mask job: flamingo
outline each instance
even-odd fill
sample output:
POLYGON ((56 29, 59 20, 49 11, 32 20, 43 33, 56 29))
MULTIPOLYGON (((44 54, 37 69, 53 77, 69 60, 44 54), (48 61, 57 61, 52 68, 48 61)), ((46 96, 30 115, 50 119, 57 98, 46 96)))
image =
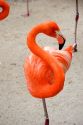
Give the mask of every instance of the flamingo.
POLYGON ((0 8, 2 8, 2 11, 0 11, 0 20, 2 20, 6 18, 8 16, 10 7, 8 3, 3 0, 0 0, 0 8))
POLYGON ((49 124, 49 120, 47 111, 46 107, 45 98, 47 98, 55 96, 63 89, 65 78, 65 74, 68 69, 69 69, 71 62, 72 58, 72 54, 73 46, 70 46, 68 47, 64 50, 58 50, 54 48, 48 47, 40 48, 36 43, 36 37, 39 33, 43 33, 51 37, 53 37, 57 39, 59 44, 59 49, 63 49, 62 48, 65 42, 65 39, 61 33, 60 30, 59 26, 53 21, 48 21, 43 23, 42 23, 34 27, 28 34, 27 39, 27 43, 28 47, 31 51, 32 52, 30 56, 27 58, 26 59, 24 65, 24 71, 27 84, 28 89, 32 96, 37 97, 35 98, 40 98, 43 100, 43 104, 46 118, 45 125, 47 125, 49 124))

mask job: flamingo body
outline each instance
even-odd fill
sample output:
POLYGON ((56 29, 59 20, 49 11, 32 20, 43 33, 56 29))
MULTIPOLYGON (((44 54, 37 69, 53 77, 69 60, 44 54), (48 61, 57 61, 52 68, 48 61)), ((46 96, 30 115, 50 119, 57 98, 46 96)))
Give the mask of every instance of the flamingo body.
MULTIPOLYGON (((26 60, 24 65, 25 75, 27 82, 27 86, 32 96, 40 98, 46 98, 54 96, 63 89, 64 83, 65 78, 62 79, 64 79, 58 87, 57 85, 54 89, 54 92, 51 88, 53 82, 55 82, 55 84, 56 84, 54 77, 57 77, 55 76, 54 76, 53 72, 50 68, 42 59, 37 56, 36 56, 33 54, 31 54, 26 60)), ((57 71, 59 71, 56 73, 60 74, 60 72, 61 68, 64 72, 65 74, 66 72, 69 68, 71 63, 72 57, 72 46, 69 46, 67 49, 69 50, 55 50, 54 48, 46 47, 43 49, 50 54, 51 54, 55 61, 56 59, 59 66, 60 64, 60 66, 57 71)), ((61 77, 63 77, 62 75, 61 77)), ((56 63, 55 64, 56 66, 56 63)))
POLYGON ((2 11, 0 13, 0 20, 2 20, 6 18, 8 16, 10 7, 8 3, 3 0, 0 0, 0 6, 2 9, 2 11))

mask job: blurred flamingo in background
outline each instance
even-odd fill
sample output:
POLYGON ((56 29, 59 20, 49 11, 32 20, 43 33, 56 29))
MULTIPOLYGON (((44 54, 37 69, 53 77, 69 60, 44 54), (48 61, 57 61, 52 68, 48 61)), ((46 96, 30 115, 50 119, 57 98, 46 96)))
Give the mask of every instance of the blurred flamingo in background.
POLYGON ((52 97, 56 95, 63 89, 65 78, 65 73, 68 69, 70 65, 72 58, 72 52, 73 48, 74 47, 70 46, 64 50, 57 50, 53 48, 49 47, 44 47, 43 49, 39 47, 36 43, 36 37, 39 33, 43 33, 51 37, 53 37, 57 39, 59 44, 59 49, 62 49, 63 45, 64 47, 65 39, 61 33, 60 30, 59 26, 54 22, 53 21, 49 21, 49 22, 42 23, 33 28, 29 33, 27 39, 27 44, 29 48, 32 52, 32 53, 26 60, 24 66, 25 77, 27 82, 28 90, 30 91, 31 95, 38 98, 42 98, 43 102, 44 109, 46 118, 45 125, 49 125, 49 120, 46 106, 45 99, 45 98, 52 97))
POLYGON ((8 3, 6 1, 2 0, 0 0, 0 9, 1 7, 0 14, 0 20, 2 20, 6 18, 8 16, 10 7, 8 3))

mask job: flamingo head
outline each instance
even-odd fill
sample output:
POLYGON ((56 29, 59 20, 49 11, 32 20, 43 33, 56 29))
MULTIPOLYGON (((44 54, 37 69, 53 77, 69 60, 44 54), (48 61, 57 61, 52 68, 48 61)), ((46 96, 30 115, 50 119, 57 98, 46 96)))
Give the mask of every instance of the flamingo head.
POLYGON ((58 25, 54 22, 53 21, 49 21, 49 22, 44 23, 44 33, 49 36, 56 38, 58 42, 59 46, 59 50, 61 50, 62 49, 64 45, 66 40, 60 31, 60 29, 58 25))

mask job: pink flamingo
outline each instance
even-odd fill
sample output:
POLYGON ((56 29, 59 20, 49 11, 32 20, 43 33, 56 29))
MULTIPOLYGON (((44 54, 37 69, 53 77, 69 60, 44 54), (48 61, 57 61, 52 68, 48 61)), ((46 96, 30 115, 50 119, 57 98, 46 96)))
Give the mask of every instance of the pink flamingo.
POLYGON ((32 53, 26 60, 24 66, 25 77, 27 82, 27 85, 28 89, 32 96, 36 97, 37 98, 42 98, 45 114, 46 118, 45 125, 49 125, 49 120, 46 105, 45 98, 46 98, 50 97, 55 96, 63 89, 65 78, 65 74, 68 69, 70 66, 72 58, 72 52, 73 48, 74 47, 70 46, 64 50, 57 50, 53 48, 49 47, 44 47, 43 49, 39 47, 36 43, 36 37, 39 33, 43 33, 51 37, 53 37, 57 39, 59 44, 59 49, 63 49, 62 48, 65 42, 65 40, 63 36, 60 32, 60 28, 59 27, 55 22, 51 21, 43 23, 42 23, 33 28, 28 34, 27 40, 27 44, 29 48, 32 52, 32 53))

